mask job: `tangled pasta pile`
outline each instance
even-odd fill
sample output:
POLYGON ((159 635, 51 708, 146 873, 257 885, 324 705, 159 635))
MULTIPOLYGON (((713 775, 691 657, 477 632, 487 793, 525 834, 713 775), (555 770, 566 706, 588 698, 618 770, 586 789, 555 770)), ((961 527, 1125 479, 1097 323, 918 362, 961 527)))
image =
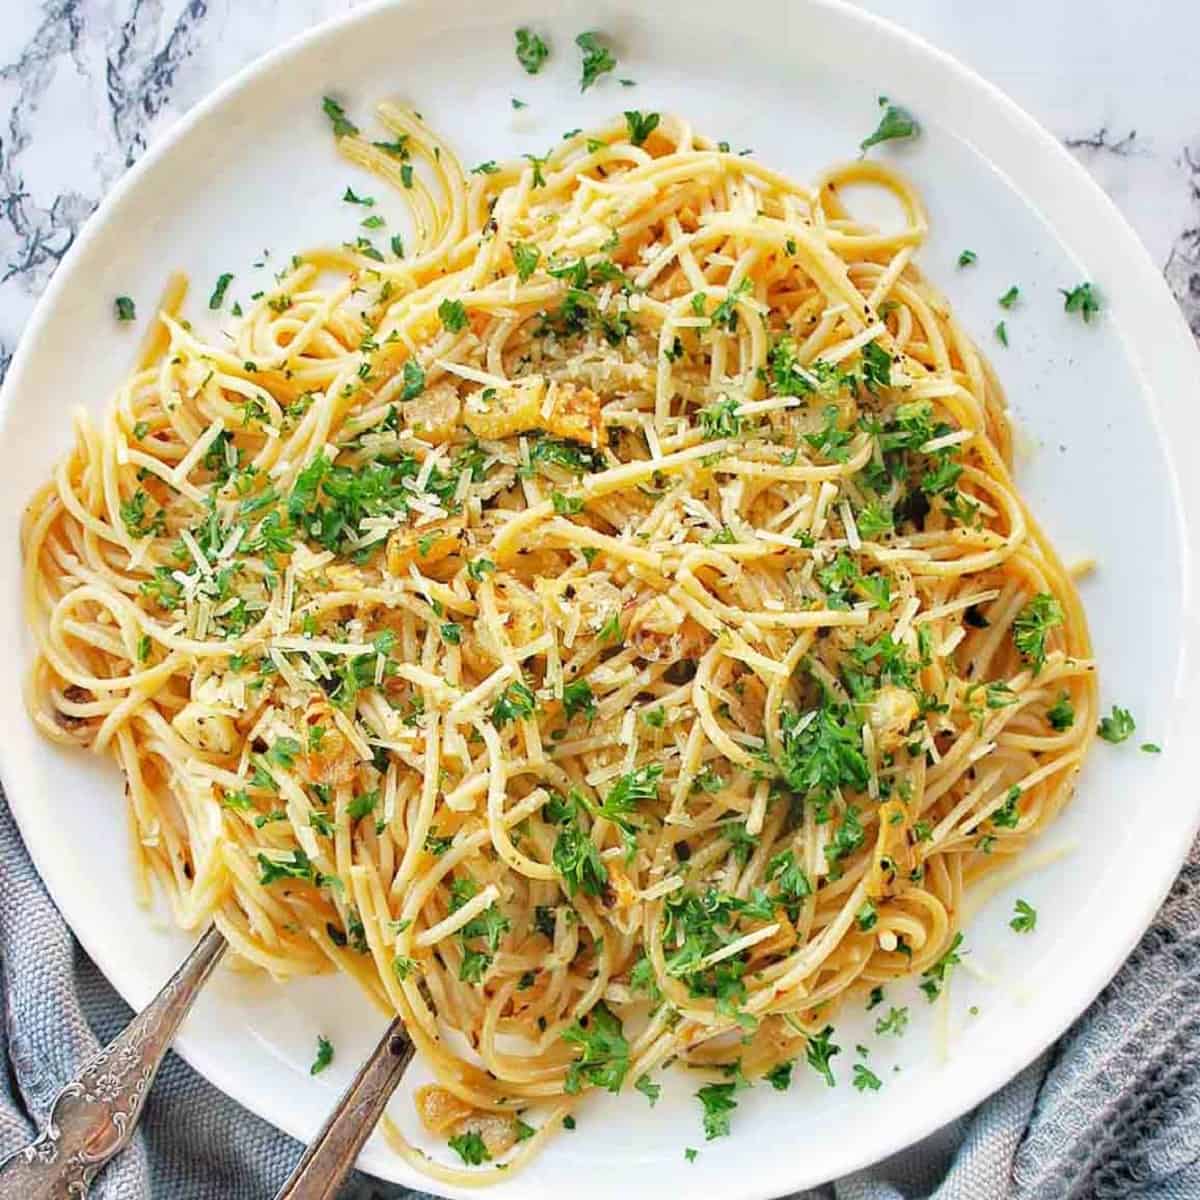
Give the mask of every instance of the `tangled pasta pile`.
MULTIPOLYGON (((1019 853, 1068 797, 1096 720, 1095 678, 1077 591, 1014 488, 1005 404, 990 368, 912 261, 927 229, 920 201, 900 175, 870 161, 832 168, 807 188, 695 134, 682 118, 639 113, 564 140, 548 157, 467 171, 413 113, 383 104, 384 139, 372 140, 327 100, 341 154, 394 187, 411 208, 411 230, 386 253, 370 238, 297 256, 223 338, 203 339, 168 301, 143 362, 98 425, 79 415, 74 449, 31 503, 23 531, 30 622, 39 639, 30 708, 48 736, 114 756, 124 769, 140 872, 161 885, 185 927, 215 921, 241 958, 281 978, 340 967, 405 1023, 440 1081, 418 1095, 422 1118, 470 1163, 524 1164, 591 1087, 649 1090, 663 1062, 734 1064, 751 1080, 828 1047, 828 1020, 845 997, 915 972, 939 989, 966 887, 996 862, 1019 853), (847 183, 886 189, 905 215, 890 234, 856 223, 838 198, 847 183), (537 1129, 520 1115, 541 1102, 537 1129)), ((400 1137, 400 1150, 424 1170, 457 1183, 480 1175, 434 1162, 400 1137)))

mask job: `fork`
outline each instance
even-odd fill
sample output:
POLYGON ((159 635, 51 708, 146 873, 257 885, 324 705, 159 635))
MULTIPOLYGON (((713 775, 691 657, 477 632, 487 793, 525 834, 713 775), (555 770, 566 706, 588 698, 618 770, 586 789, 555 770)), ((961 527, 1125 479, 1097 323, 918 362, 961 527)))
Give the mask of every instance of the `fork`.
MULTIPOLYGON (((130 1143, 158 1069, 179 1027, 228 945, 216 926, 210 927, 157 996, 55 1096, 45 1128, 31 1143, 0 1162, 0 1200, 82 1200, 99 1170, 130 1143)), ((275 1200, 332 1200, 413 1057, 413 1045, 398 1017, 390 1026, 277 1195, 275 1200)))

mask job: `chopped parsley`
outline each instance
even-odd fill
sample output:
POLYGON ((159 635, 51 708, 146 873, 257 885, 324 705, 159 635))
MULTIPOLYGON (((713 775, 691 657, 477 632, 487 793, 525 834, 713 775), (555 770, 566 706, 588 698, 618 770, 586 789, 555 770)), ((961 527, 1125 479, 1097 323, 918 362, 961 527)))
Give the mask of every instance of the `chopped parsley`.
POLYGON ((536 701, 533 691, 524 683, 519 681, 509 684, 497 697, 492 710, 492 721, 498 728, 517 720, 532 717, 536 706, 536 701))
POLYGON ((872 499, 857 512, 855 520, 861 537, 866 540, 873 540, 883 535, 894 531, 894 512, 876 499, 872 499))
POLYGON ((547 164, 549 156, 539 156, 529 153, 525 153, 522 157, 529 161, 532 167, 532 187, 546 187, 546 181, 541 168, 547 164))
POLYGON ((643 1073, 635 1083, 635 1089, 647 1097, 651 1108, 655 1105, 661 1094, 661 1086, 650 1079, 649 1075, 643 1073))
POLYGON ((944 989, 953 966, 959 964, 961 960, 958 950, 962 943, 962 933, 956 933, 948 949, 932 966, 923 972, 920 986, 930 1003, 934 1002, 944 989))
POLYGON ((1127 740, 1135 731, 1136 723, 1130 711, 1114 704, 1110 715, 1101 718, 1097 730, 1098 735, 1104 740, 1112 744, 1118 744, 1127 740))
POLYGON ((588 832, 578 822, 578 805, 573 803, 557 803, 549 816, 559 818, 561 828, 552 851, 552 864, 561 877, 568 896, 574 896, 578 890, 593 896, 601 896, 608 881, 608 873, 599 851, 588 832))
POLYGON ((1014 916, 1009 923, 1011 928, 1017 933, 1027 933, 1035 930, 1037 923, 1037 912, 1025 899, 1019 899, 1015 901, 1014 916))
POLYGON ((878 102, 880 107, 884 109, 882 116, 875 131, 860 143, 860 150, 863 154, 873 146, 890 140, 912 138, 919 134, 920 128, 913 116, 905 109, 890 103, 887 98, 880 96, 878 102))
POLYGON ((359 130, 357 126, 347 118, 341 104, 327 96, 323 98, 322 107, 324 112, 331 122, 335 136, 340 137, 358 134, 359 130))
POLYGON ((1086 323, 1091 323, 1092 317, 1100 312, 1102 305, 1100 296, 1092 283, 1084 282, 1072 289, 1059 289, 1065 298, 1064 305, 1064 310, 1069 313, 1078 313, 1086 323))
POLYGON ((1016 303, 1020 296, 1019 286, 1013 284, 1003 295, 998 298, 998 304, 1005 309, 1011 309, 1016 303))
POLYGON ((346 809, 348 819, 352 822, 359 820, 373 813, 378 805, 380 798, 380 789, 374 789, 352 798, 346 809))
POLYGON ((741 432, 742 422, 737 413, 739 401, 728 397, 723 398, 699 410, 698 414, 704 438, 708 440, 737 436, 741 432))
POLYGON ((465 307, 461 301, 447 298, 440 303, 438 309, 438 316, 446 332, 455 333, 459 332, 467 325, 468 319, 465 307))
POLYGON ((621 1022, 602 1001, 561 1035, 563 1040, 579 1048, 579 1056, 568 1069, 563 1089, 569 1094, 578 1094, 586 1084, 602 1087, 614 1093, 619 1091, 630 1065, 629 1046, 624 1036, 621 1022))
POLYGON ((1046 640, 1050 630, 1063 624, 1062 609, 1055 597, 1048 593, 1038 593, 1023 607, 1013 623, 1013 641, 1022 658, 1033 667, 1035 675, 1043 667, 1046 659, 1046 640))
POLYGON ((405 160, 411 156, 407 146, 408 134, 400 134, 393 142, 373 141, 372 146, 395 158, 405 160))
POLYGON ((977 260, 977 254, 973 250, 965 249, 960 254, 957 261, 957 265, 961 268, 974 264, 977 260))
POLYGON ((555 490, 551 496, 552 506, 555 513, 559 515, 576 515, 583 511, 584 505, 584 497, 576 496, 571 496, 555 490))
POLYGON ((549 48, 546 42, 536 33, 527 28, 517 28, 515 35, 516 46, 515 51, 518 61, 528 74, 535 75, 540 71, 549 54, 549 48))
POLYGON ((518 468, 518 473, 526 476, 546 466, 561 468, 577 476, 601 469, 604 465, 603 456, 587 447, 575 442, 546 436, 532 438, 529 445, 529 468, 518 468))
POLYGON ((875 1033, 880 1036, 887 1035, 898 1037, 903 1035, 907 1027, 909 1019, 909 1011, 907 1006, 898 1008, 891 1006, 886 1017, 877 1018, 874 1027, 875 1033))
POLYGON ((208 304, 209 310, 217 310, 221 308, 229 285, 235 276, 231 273, 222 273, 218 278, 208 304))
POLYGON ((818 1034, 809 1034, 806 1051, 806 1061, 826 1082, 829 1087, 833 1087, 837 1084, 831 1066, 831 1059, 841 1052, 841 1048, 832 1042, 833 1027, 828 1025, 818 1034))
POLYGON ((1073 705, 1067 692, 1063 690, 1059 695, 1054 704, 1047 709, 1047 719, 1053 729, 1060 732, 1072 727, 1075 720, 1075 713, 1073 705))
POLYGON ((710 1084, 699 1089, 696 1094, 703 1107, 703 1127, 707 1141, 722 1136, 728 1136, 730 1132, 730 1115, 737 1106, 737 1102, 732 1098, 737 1087, 735 1082, 710 1084))
POLYGON ((1009 345, 1007 330, 1005 321, 1001 320, 995 327, 994 332, 996 338, 1006 349, 1009 345))
POLYGON ((289 769, 294 766, 295 757, 301 750, 300 742, 290 737, 279 737, 271 746, 267 752, 266 757, 268 762, 285 769, 289 769))
POLYGON ((855 1089, 861 1092, 866 1090, 879 1091, 883 1083, 872 1071, 863 1064, 855 1063, 853 1069, 853 1075, 852 1084, 855 1089))
POLYGON ((330 1041, 323 1036, 318 1036, 316 1056, 310 1068, 310 1075, 317 1075, 326 1069, 332 1062, 334 1058, 334 1049, 330 1041))
POLYGON ((153 517, 147 513, 146 506, 149 496, 139 488, 126 500, 119 502, 119 514, 127 532, 132 538, 139 539, 165 532, 165 517, 160 509, 153 517))
POLYGON ((1015 828, 1019 822, 1021 815, 1019 805, 1021 790, 1019 786, 1015 785, 1008 789, 1003 805, 993 812, 991 818, 994 825, 999 828, 1015 828))
POLYGON ((114 302, 114 309, 117 320, 123 322, 133 322, 136 318, 136 310, 134 300, 127 295, 117 296, 114 302))
POLYGON ((788 912, 793 918, 799 907, 799 902, 812 895, 812 885, 802 867, 796 861, 796 854, 789 850, 784 850, 775 855, 767 864, 767 881, 778 884, 780 899, 785 902, 788 912))
POLYGON ((534 246, 528 243, 516 242, 509 245, 517 272, 519 281, 523 283, 529 279, 538 266, 540 259, 540 251, 534 246))
POLYGON ((569 720, 579 713, 583 713, 589 721, 595 717, 596 707, 593 691, 589 683, 585 680, 577 680, 564 685, 562 701, 565 716, 569 720))
POLYGON ((458 1154, 465 1165, 472 1166, 477 1166, 492 1160, 491 1156, 480 1134, 474 1131, 448 1138, 448 1146, 458 1154))
POLYGON ((257 854, 257 859, 260 869, 260 883, 265 886, 283 879, 293 878, 315 882, 316 877, 315 868, 302 849, 296 848, 287 859, 273 859, 262 853, 257 854))
POLYGON ((574 41, 582 53, 580 91, 586 91, 604 74, 610 72, 615 68, 617 61, 611 51, 599 41, 599 35, 594 31, 587 31, 578 35, 574 41))
POLYGON ((787 1091, 791 1083, 794 1065, 794 1061, 789 1060, 776 1065, 762 1077, 777 1091, 787 1091))
POLYGON ((402 402, 414 399, 424 391, 425 385, 425 372, 419 363, 411 358, 405 361, 402 372, 403 388, 400 398, 402 402))
POLYGON ((626 110, 624 113, 630 140, 634 146, 641 146, 649 135, 660 124, 660 114, 654 112, 643 114, 636 110, 626 110))
POLYGON ((881 388, 891 386, 891 357, 885 349, 873 340, 863 347, 861 372, 863 383, 872 394, 877 394, 881 388))
POLYGON ((828 820, 829 807, 835 793, 844 788, 857 791, 866 790, 869 780, 869 770, 862 746, 860 725, 850 706, 826 700, 813 716, 786 709, 781 718, 781 748, 778 768, 789 788, 815 803, 818 821, 828 820))

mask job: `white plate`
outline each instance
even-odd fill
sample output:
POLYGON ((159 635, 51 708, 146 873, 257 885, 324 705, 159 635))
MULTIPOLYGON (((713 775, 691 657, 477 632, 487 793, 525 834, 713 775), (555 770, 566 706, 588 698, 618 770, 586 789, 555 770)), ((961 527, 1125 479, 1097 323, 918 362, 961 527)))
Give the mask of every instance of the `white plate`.
MULTIPOLYGON (((398 93, 449 136, 467 163, 545 149, 569 127, 585 126, 627 106, 685 112, 698 127, 801 177, 851 153, 876 122, 881 91, 911 107, 925 125, 919 142, 878 152, 901 163, 929 202, 933 233, 919 260, 996 362, 1019 419, 1037 445, 1020 470, 1022 484, 1064 554, 1095 553, 1101 568, 1084 587, 1106 699, 1132 707, 1143 735, 1165 745, 1160 757, 1098 745, 1073 805, 1042 843, 1075 850, 1000 895, 965 934, 974 961, 998 982, 956 973, 949 1060, 939 1059, 932 1012, 911 986, 888 999, 912 1005, 913 1021, 904 1039, 876 1039, 863 1013, 839 1022, 841 1087, 830 1091, 802 1064, 786 1097, 762 1086, 740 1097, 732 1137, 705 1144, 692 1079, 672 1078, 653 1112, 639 1095, 589 1097, 575 1133, 558 1137, 532 1170, 499 1187, 499 1196, 659 1197, 672 1187, 733 1199, 774 1196, 846 1173, 911 1143, 985 1098, 1059 1035, 1113 974, 1149 921, 1176 872, 1197 826, 1200 710, 1195 596, 1200 473, 1177 474, 1171 448, 1196 446, 1197 353, 1165 285, 1117 211, 1056 142, 1002 96, 953 61, 878 19, 820 0, 693 0, 685 7, 628 0, 566 4, 550 19, 522 0, 420 0, 359 11, 270 55, 204 102, 126 176, 87 226, 38 307, 9 373, 0 416, 1 519, 12 548, 0 568, 0 639, 27 661, 15 547, 20 507, 67 445, 72 405, 99 411, 129 366, 137 333, 112 321, 112 297, 133 294, 144 318, 171 267, 192 273, 196 317, 219 271, 237 272, 231 295, 244 297, 294 249, 354 236, 360 213, 338 199, 355 174, 336 157, 319 98, 334 91, 364 125, 372 99, 398 93), (608 31, 619 45, 620 69, 581 98, 574 34, 590 27, 608 31), (554 59, 536 79, 524 75, 513 57, 513 28, 530 20, 551 38, 554 59), (1064 313, 1057 289, 1094 279, 1108 300, 1102 319, 1090 327, 1064 313), (848 1086, 855 1042, 867 1042, 883 1091, 860 1095, 848 1086), (1035 935, 1020 938, 1006 928, 1015 894, 1030 898, 1042 915, 1035 935), (1006 314, 995 299, 1016 282, 1024 299, 1006 314), (990 331, 1005 316, 1012 348, 1001 349, 990 331), (979 253, 976 267, 954 268, 964 246, 979 253), (684 1162, 685 1146, 702 1147, 697 1163, 684 1162), (267 247, 267 267, 249 269, 267 247), (513 115, 511 95, 530 106, 513 115)), ((145 1003, 191 941, 136 908, 131 890, 120 780, 107 764, 45 745, 27 722, 15 682, 0 697, 3 782, 41 874, 88 952, 133 1006, 145 1003)), ((284 987, 223 974, 208 989, 177 1043, 185 1058, 227 1093, 296 1137, 310 1138, 383 1024, 347 981, 325 979, 284 987), (319 1080, 307 1073, 318 1032, 335 1041, 337 1061, 319 1080)), ((375 1138, 360 1165, 386 1179, 425 1185, 375 1138)), ((418 1064, 390 1111, 415 1134, 410 1090, 428 1077, 418 1064)))

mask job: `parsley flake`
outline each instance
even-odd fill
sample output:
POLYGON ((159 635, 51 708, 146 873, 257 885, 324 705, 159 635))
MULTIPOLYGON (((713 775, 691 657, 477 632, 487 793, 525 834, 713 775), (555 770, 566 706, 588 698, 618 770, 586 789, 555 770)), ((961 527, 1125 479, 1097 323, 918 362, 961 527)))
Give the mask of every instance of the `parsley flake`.
POLYGON ((448 1147, 455 1151, 467 1166, 477 1166, 492 1160, 491 1156, 480 1134, 476 1131, 471 1131, 464 1134, 453 1136, 448 1139, 448 1147))
POLYGON ((722 1136, 728 1136, 730 1132, 730 1114, 738 1106, 733 1097, 737 1084, 732 1082, 706 1085, 697 1091, 696 1095, 703 1107, 703 1126, 707 1141, 722 1136))
POLYGON ((634 146, 641 146, 649 135, 660 124, 660 114, 654 112, 643 114, 636 110, 628 110, 624 112, 630 140, 634 146))
POLYGON ((1130 711, 1114 704, 1110 715, 1100 719, 1097 732, 1100 737, 1111 744, 1119 744, 1127 740, 1135 731, 1136 723, 1130 711))
POLYGON ((831 1059, 841 1052, 841 1048, 830 1041, 834 1031, 832 1026, 826 1026, 819 1034, 809 1035, 806 1051, 806 1061, 826 1082, 829 1087, 833 1087, 837 1084, 831 1067, 831 1059))
POLYGON ((324 112, 331 122, 335 136, 340 137, 358 134, 359 130, 357 126, 347 118, 341 104, 332 98, 327 96, 323 98, 322 107, 324 112))
POLYGON ((546 42, 536 33, 527 28, 522 27, 515 30, 515 53, 520 64, 529 75, 537 75, 549 55, 549 48, 546 42))
POLYGON ((1037 923, 1037 912, 1025 899, 1019 899, 1015 902, 1014 911, 1015 915, 1009 922, 1011 928, 1017 933, 1027 933, 1035 930, 1037 923))
POLYGON ((912 138, 919 134, 920 128, 913 116, 905 109, 890 103, 886 97, 879 97, 879 104, 884 111, 876 130, 860 143, 860 151, 864 153, 873 146, 890 140, 912 138))
POLYGON ((610 72, 615 68, 617 61, 611 51, 599 41, 599 34, 593 30, 579 34, 574 41, 582 52, 581 75, 580 88, 581 92, 588 90, 603 74, 610 72))
POLYGON ((879 1091, 883 1082, 868 1068, 863 1064, 857 1062, 854 1066, 852 1084, 855 1089, 861 1092, 866 1090, 879 1091))
POLYGON ((614 1093, 619 1091, 630 1065, 629 1045, 624 1036, 621 1022, 603 1002, 598 1002, 594 1008, 561 1035, 563 1040, 579 1048, 579 1057, 569 1066, 563 1088, 569 1094, 578 1094, 586 1084, 602 1087, 614 1093))
POLYGON ((330 1041, 323 1036, 318 1036, 316 1057, 310 1068, 310 1075, 316 1075, 322 1072, 332 1063, 334 1056, 334 1049, 330 1041))
POLYGON ((224 301, 227 289, 235 276, 231 273, 222 273, 218 278, 213 291, 209 299, 208 306, 211 311, 220 309, 224 301))
POLYGON ((1064 310, 1069 313, 1078 313, 1086 323, 1090 323, 1093 316, 1099 313, 1102 307, 1101 297, 1092 283, 1085 282, 1072 289, 1059 289, 1065 298, 1064 305, 1064 310))

